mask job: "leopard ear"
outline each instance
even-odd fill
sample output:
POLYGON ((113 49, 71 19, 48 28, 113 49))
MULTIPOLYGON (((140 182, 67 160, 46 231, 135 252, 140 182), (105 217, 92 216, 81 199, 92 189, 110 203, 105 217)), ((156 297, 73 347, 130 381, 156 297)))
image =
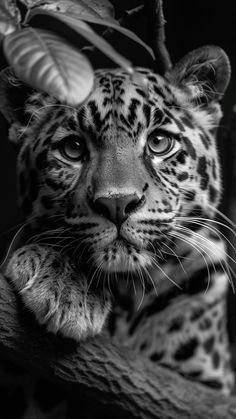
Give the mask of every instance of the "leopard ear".
POLYGON ((192 101, 194 101, 198 104, 208 104, 212 102, 221 100, 228 85, 230 78, 231 71, 228 57, 220 47, 212 46, 206 46, 197 49, 189 53, 182 59, 170 70, 166 73, 165 77, 173 84, 179 87, 186 89, 189 93, 192 101))
POLYGON ((6 68, 0 72, 0 111, 3 115, 9 124, 16 123, 20 125, 26 125, 29 118, 26 112, 26 108, 25 105, 27 100, 33 92, 32 88, 24 84, 18 79, 10 68, 6 68))

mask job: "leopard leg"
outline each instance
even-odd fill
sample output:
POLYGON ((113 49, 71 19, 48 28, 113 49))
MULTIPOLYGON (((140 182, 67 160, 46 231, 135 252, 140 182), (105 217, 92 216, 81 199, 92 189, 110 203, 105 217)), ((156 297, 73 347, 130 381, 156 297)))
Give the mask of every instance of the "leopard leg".
POLYGON ((140 323, 135 322, 136 332, 128 333, 127 342, 134 350, 138 350, 153 361, 179 373, 192 381, 196 381, 229 395, 234 389, 234 372, 231 365, 231 356, 227 330, 227 307, 226 300, 228 285, 228 278, 219 266, 219 271, 213 272, 206 293, 205 288, 209 280, 207 269, 204 276, 203 272, 200 277, 196 276, 198 283, 191 288, 189 283, 185 293, 181 290, 180 295, 173 300, 171 293, 169 302, 164 309, 159 310, 160 304, 157 296, 153 301, 151 315, 139 315, 140 323))
POLYGON ((27 245, 15 251, 9 262, 5 273, 21 296, 23 302, 34 314, 38 322, 45 325, 50 332, 63 334, 61 335, 78 340, 100 333, 104 325, 110 309, 110 302, 108 296, 104 292, 97 290, 95 294, 88 287, 88 283, 86 277, 81 273, 76 272, 72 266, 68 258, 57 253, 53 248, 36 245, 27 245))

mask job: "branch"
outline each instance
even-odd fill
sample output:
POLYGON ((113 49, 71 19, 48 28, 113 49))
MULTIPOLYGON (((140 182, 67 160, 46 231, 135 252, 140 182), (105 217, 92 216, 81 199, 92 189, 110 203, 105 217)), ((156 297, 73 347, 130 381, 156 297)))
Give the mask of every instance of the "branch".
POLYGON ((0 274, 0 355, 7 357, 21 365, 61 386, 72 395, 84 393, 111 408, 115 409, 117 416, 134 419, 152 419, 156 418, 169 419, 205 418, 212 419, 232 419, 236 417, 236 400, 232 398, 227 399, 214 391, 193 382, 187 381, 176 374, 152 363, 147 359, 138 355, 134 356, 131 350, 120 346, 112 342, 109 338, 104 336, 88 340, 79 344, 45 333, 44 329, 37 325, 31 315, 25 311, 5 278, 0 274))
POLYGON ((148 43, 153 50, 156 58, 157 68, 159 74, 163 75, 172 66, 170 56, 166 47, 165 42, 165 32, 164 27, 165 23, 163 9, 163 0, 145 0, 145 6, 146 10, 148 19, 147 28, 149 28, 149 36, 148 43))

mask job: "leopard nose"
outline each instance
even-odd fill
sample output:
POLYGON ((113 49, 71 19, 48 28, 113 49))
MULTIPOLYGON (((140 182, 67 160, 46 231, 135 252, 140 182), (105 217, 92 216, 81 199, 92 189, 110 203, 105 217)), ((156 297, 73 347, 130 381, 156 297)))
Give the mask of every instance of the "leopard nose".
POLYGON ((94 205, 97 212, 105 217, 111 221, 118 226, 119 226, 127 219, 129 215, 141 206, 144 201, 144 197, 140 198, 135 194, 131 194, 129 195, 121 196, 101 197, 95 200, 94 205))

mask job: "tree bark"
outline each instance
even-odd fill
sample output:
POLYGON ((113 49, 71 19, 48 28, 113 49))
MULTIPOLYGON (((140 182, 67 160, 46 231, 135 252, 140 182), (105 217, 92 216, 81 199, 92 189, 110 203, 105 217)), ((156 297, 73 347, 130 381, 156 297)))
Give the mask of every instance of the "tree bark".
POLYGON ((132 351, 127 348, 120 346, 105 335, 85 341, 79 344, 48 334, 43 327, 38 326, 30 313, 26 312, 19 299, 14 293, 6 278, 0 274, 0 354, 35 373, 39 374, 56 384, 61 386, 72 395, 77 395, 85 393, 90 397, 95 398, 102 404, 114 409, 122 418, 143 419, 185 419, 189 418, 202 419, 232 419, 236 417, 236 400, 232 398, 226 398, 217 392, 193 382, 188 381, 172 372, 152 363, 141 355, 134 358, 132 351))

